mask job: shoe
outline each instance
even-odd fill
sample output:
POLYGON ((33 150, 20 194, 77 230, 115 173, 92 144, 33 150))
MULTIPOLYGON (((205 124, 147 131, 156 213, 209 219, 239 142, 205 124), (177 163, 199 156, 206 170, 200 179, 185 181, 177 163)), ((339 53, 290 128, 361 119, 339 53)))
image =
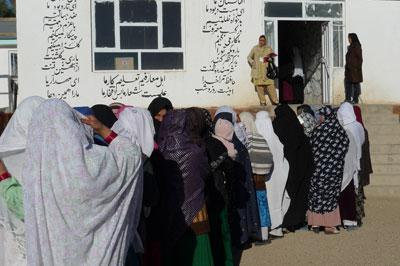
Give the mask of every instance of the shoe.
POLYGON ((304 226, 298 229, 298 230, 303 231, 309 231, 309 227, 307 225, 305 226, 304 226))
POLYGON ((312 230, 315 234, 319 234, 320 232, 320 227, 318 226, 312 226, 311 228, 311 232, 312 230))
POLYGON ((354 231, 359 228, 356 226, 346 226, 347 231, 350 232, 354 231))
POLYGON ((260 101, 260 106, 266 106, 266 103, 261 103, 260 101))
POLYGON ((270 234, 269 235, 269 240, 273 240, 280 239, 284 237, 283 235, 281 236, 270 234))
POLYGON ((268 240, 256 241, 254 243, 255 247, 256 246, 266 245, 271 243, 271 241, 269 238, 268 240))
POLYGON ((335 227, 325 227, 325 234, 328 235, 334 234, 338 234, 341 232, 335 227), (328 228, 333 230, 332 231, 330 230, 327 231, 326 229, 328 228))

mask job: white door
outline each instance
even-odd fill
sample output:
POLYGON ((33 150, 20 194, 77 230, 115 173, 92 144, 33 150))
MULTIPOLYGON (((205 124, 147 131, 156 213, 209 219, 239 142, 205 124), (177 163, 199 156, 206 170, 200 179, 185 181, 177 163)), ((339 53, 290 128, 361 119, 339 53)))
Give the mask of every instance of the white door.
POLYGON ((326 22, 322 24, 322 56, 321 60, 322 74, 322 84, 323 104, 330 104, 333 102, 332 83, 332 71, 333 53, 333 49, 332 45, 333 41, 333 33, 332 22, 326 22))

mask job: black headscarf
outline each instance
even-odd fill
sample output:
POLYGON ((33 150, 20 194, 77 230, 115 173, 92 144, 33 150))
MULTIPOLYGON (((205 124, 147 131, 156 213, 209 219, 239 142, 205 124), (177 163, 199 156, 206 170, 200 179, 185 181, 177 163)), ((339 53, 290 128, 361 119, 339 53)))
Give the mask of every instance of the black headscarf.
POLYGON ((117 120, 117 119, 111 108, 109 106, 101 104, 97 104, 99 105, 95 105, 91 108, 95 115, 97 119, 109 128, 111 128, 117 120))
POLYGON ((356 33, 351 33, 348 35, 352 41, 352 44, 357 44, 361 46, 362 46, 356 33))
POLYGON ((205 119, 204 114, 200 108, 193 107, 185 110, 187 116, 189 120, 190 133, 190 136, 195 143, 200 147, 205 148, 205 144, 204 139, 207 132, 207 128, 205 119))
POLYGON ((314 117, 315 117, 315 113, 314 112, 309 105, 303 104, 305 105, 301 105, 297 107, 297 112, 298 110, 302 110, 302 111, 310 114, 314 117))
POLYGON ((157 97, 152 101, 148 107, 148 109, 151 114, 153 118, 153 121, 156 133, 155 134, 155 140, 157 140, 161 124, 161 122, 155 119, 155 117, 162 109, 166 109, 168 111, 167 112, 173 109, 173 106, 170 100, 164 97, 157 97))
POLYGON ((288 161, 290 166, 288 178, 286 185, 286 189, 291 199, 291 202, 288 210, 284 218, 283 225, 285 227, 292 231, 304 225, 305 218, 305 214, 307 210, 309 183, 313 170, 313 162, 312 149, 301 125, 294 111, 287 105, 280 105, 275 110, 276 117, 273 122, 274 131, 284 146, 284 156, 288 161))
POLYGON ((206 136, 208 137, 212 136, 212 135, 214 131, 212 117, 210 112, 206 109, 202 108, 201 110, 203 113, 205 118, 206 128, 206 136))

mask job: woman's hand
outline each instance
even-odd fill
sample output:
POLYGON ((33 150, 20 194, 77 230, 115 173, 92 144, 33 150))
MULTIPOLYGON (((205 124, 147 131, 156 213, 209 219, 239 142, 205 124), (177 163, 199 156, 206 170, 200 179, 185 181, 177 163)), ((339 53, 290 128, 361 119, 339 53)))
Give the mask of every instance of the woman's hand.
POLYGON ((0 175, 1 175, 7 172, 7 170, 2 160, 0 158, 0 175))
POLYGON ((89 119, 88 120, 84 119, 81 119, 82 123, 88 125, 93 128, 94 132, 98 134, 105 139, 106 138, 111 134, 111 130, 100 122, 95 116, 91 115, 87 115, 87 116, 89 119))

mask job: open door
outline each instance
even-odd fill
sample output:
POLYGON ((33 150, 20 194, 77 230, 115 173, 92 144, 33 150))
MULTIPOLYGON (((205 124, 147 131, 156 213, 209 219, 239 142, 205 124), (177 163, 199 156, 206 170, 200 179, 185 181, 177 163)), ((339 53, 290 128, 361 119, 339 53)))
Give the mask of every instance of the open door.
POLYGON ((332 73, 333 51, 332 45, 333 41, 333 30, 331 22, 324 22, 322 25, 322 55, 321 59, 322 75, 322 84, 323 104, 331 104, 333 96, 332 89, 332 73))

